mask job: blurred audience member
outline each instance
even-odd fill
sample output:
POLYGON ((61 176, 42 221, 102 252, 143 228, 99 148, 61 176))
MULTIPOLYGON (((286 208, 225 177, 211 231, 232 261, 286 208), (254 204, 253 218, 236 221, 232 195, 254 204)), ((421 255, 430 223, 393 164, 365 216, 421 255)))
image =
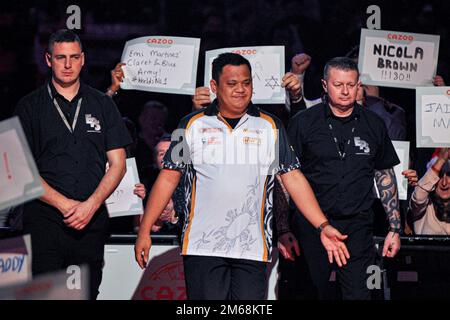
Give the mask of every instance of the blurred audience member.
MULTIPOLYGON (((181 228, 182 222, 180 218, 182 216, 184 201, 184 193, 182 187, 182 181, 180 181, 165 209, 163 211, 161 215, 152 228, 151 232, 165 232, 176 233, 177 235, 181 235, 181 228)), ((162 168, 162 161, 171 143, 171 136, 168 134, 164 134, 154 148, 154 160, 153 167, 159 172, 162 168)), ((153 175, 151 181, 144 181, 150 190, 157 177, 157 175, 153 175)), ((142 216, 139 216, 139 219, 135 219, 135 230, 138 231, 142 216)))
POLYGON ((422 178, 418 181, 417 171, 413 170, 406 170, 401 173, 408 179, 409 184, 415 188, 410 201, 411 214, 411 218, 414 224, 414 230, 416 234, 423 235, 450 235, 450 172, 449 147, 440 149, 438 157, 434 164, 430 167, 422 178))

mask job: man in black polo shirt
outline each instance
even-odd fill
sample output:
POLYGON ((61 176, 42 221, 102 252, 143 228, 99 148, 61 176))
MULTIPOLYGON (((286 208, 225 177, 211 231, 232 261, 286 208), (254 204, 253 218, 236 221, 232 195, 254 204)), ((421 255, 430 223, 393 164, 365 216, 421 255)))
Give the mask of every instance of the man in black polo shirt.
MULTIPOLYGON (((373 264, 375 255, 372 230, 373 218, 371 207, 373 200, 373 182, 375 178, 388 219, 390 227, 383 248, 383 256, 394 257, 400 247, 400 219, 396 180, 393 168, 399 161, 383 121, 379 116, 355 103, 357 91, 360 85, 357 65, 349 58, 334 58, 326 64, 324 71, 323 87, 327 95, 327 102, 301 112, 292 118, 288 132, 290 140, 302 164, 302 170, 310 183, 322 209, 333 226, 349 237, 346 241, 351 256, 347 264, 337 271, 342 293, 343 299, 370 299, 370 292, 367 286, 367 267, 373 264)), ((313 282, 321 299, 331 298, 328 286, 331 269, 326 253, 321 246, 319 232, 301 215, 298 224, 300 244, 308 264, 313 282)))
POLYGON ((47 65, 52 69, 52 78, 48 83, 20 100, 16 109, 40 173, 46 193, 38 200, 27 203, 24 208, 23 224, 25 233, 31 234, 33 259, 32 263, 33 275, 66 268, 71 265, 88 264, 90 269, 90 293, 92 299, 97 296, 102 275, 103 251, 107 233, 108 215, 103 202, 117 186, 125 173, 125 146, 131 143, 131 139, 114 102, 107 96, 80 81, 79 75, 84 63, 84 55, 79 37, 73 31, 61 30, 51 35, 46 56, 47 65), (105 166, 108 161, 109 169, 105 175, 105 166))

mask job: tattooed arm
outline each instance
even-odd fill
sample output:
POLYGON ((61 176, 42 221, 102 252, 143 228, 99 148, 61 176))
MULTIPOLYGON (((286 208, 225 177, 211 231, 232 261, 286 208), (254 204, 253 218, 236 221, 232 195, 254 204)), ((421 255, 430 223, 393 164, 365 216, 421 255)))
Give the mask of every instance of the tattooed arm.
POLYGON ((295 237, 290 229, 289 220, 289 195, 282 183, 280 176, 276 175, 273 198, 274 200, 274 204, 273 208, 274 212, 274 216, 277 228, 278 238, 278 247, 284 258, 290 260, 295 260, 293 249, 297 257, 300 253, 298 243, 295 237))
POLYGON ((387 216, 390 228, 385 240, 383 250, 383 256, 394 257, 400 248, 400 238, 399 233, 401 226, 399 203, 397 185, 395 174, 393 168, 375 171, 375 180, 380 196, 381 201, 387 216))

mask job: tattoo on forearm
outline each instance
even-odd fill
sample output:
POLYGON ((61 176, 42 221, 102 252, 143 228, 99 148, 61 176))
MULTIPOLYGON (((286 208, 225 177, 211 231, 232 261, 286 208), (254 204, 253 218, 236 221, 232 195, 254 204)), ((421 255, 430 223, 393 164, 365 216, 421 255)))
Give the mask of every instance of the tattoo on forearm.
POLYGON ((281 182, 281 178, 277 175, 276 178, 274 187, 273 204, 274 216, 278 232, 283 233, 290 230, 289 221, 289 211, 288 194, 281 182))
POLYGON ((397 184, 394 171, 392 168, 384 170, 375 170, 375 179, 378 189, 380 196, 381 201, 386 213, 390 226, 394 228, 400 228, 401 226, 397 184))

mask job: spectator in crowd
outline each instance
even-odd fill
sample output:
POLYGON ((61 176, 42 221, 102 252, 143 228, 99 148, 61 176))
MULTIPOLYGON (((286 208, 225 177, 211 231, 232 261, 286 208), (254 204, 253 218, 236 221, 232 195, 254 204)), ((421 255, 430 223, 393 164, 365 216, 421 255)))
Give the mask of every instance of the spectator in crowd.
MULTIPOLYGON (((183 177, 171 197, 171 198, 159 217, 151 229, 152 232, 174 233, 181 237, 181 230, 184 221, 183 208, 184 202, 183 177)), ((164 134, 160 139, 154 149, 153 167, 159 172, 163 167, 163 159, 171 143, 171 136, 168 134, 164 134)), ((151 175, 155 179, 150 181, 148 180, 144 182, 150 189, 155 181, 157 175, 151 175)), ((135 220, 135 230, 138 232, 142 216, 139 216, 139 220, 135 220)))
POLYGON ((430 167, 419 181, 416 170, 406 170, 401 173, 407 178, 410 185, 415 187, 410 200, 411 218, 414 228, 415 234, 422 235, 450 235, 450 173, 449 148, 440 148, 437 159, 430 167))

